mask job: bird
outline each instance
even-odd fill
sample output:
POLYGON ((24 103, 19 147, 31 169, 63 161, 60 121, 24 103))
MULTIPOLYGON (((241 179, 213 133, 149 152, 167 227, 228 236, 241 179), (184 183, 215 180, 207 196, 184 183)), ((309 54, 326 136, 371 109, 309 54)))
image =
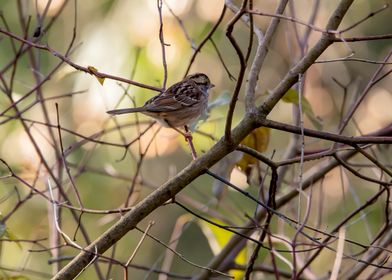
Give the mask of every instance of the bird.
POLYGON ((171 127, 178 131, 176 128, 185 126, 185 130, 187 131, 187 126, 196 120, 197 120, 200 115, 207 110, 209 91, 214 86, 207 75, 203 73, 195 73, 187 76, 182 80, 172 85, 168 89, 146 101, 142 107, 118 109, 107 111, 107 114, 116 115, 139 112, 155 119, 164 127, 171 127))

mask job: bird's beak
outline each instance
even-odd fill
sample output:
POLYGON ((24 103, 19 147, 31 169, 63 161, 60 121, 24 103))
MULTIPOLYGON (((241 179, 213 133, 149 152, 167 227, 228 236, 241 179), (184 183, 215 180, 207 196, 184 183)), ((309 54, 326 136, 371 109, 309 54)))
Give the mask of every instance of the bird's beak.
POLYGON ((209 88, 211 89, 212 88, 216 86, 214 84, 210 84, 209 88))

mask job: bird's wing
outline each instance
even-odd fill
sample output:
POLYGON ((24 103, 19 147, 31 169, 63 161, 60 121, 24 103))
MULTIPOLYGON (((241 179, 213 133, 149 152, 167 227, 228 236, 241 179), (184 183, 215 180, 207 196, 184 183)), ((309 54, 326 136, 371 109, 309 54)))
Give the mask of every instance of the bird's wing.
POLYGON ((175 111, 183 108, 191 106, 198 102, 201 92, 194 83, 188 83, 180 82, 175 84, 170 87, 163 93, 152 98, 145 103, 144 107, 146 111, 155 112, 175 111))
POLYGON ((179 90, 175 91, 174 99, 182 105, 182 106, 189 107, 199 102, 202 94, 203 94, 199 88, 192 82, 188 82, 180 86, 183 87, 179 90))

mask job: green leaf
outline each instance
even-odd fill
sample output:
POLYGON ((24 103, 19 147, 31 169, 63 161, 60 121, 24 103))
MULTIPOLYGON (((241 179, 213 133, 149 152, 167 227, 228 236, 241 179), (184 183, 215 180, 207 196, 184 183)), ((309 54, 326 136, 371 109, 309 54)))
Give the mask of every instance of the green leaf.
POLYGON ((208 111, 209 111, 214 108, 217 107, 225 105, 229 103, 231 99, 231 96, 229 91, 223 91, 215 100, 209 103, 208 107, 208 111))
POLYGON ((4 222, 2 221, 0 221, 0 238, 1 238, 7 235, 7 228, 4 222))
POLYGON ((230 94, 228 91, 224 91, 212 102, 210 102, 206 111, 202 112, 202 113, 199 118, 192 123, 188 126, 191 131, 194 131, 198 125, 200 123, 204 122, 208 119, 210 110, 211 110, 216 107, 225 105, 229 103, 231 98, 230 94))

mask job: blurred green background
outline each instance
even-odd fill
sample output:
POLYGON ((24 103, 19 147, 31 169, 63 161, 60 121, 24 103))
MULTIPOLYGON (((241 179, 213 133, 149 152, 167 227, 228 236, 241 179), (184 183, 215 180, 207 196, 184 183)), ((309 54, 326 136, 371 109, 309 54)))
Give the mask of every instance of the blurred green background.
MULTIPOLYGON (((124 148, 104 143, 130 143, 152 122, 148 117, 129 115, 112 118, 105 113, 109 109, 143 105, 155 92, 107 79, 102 86, 96 78, 63 63, 41 87, 51 124, 57 125, 55 103, 59 104, 60 126, 87 137, 94 137, 105 144, 86 141, 72 133, 62 130, 62 139, 68 162, 85 207, 91 209, 108 209, 121 208, 136 176, 131 203, 135 203, 186 166, 192 159, 184 138, 171 129, 161 129, 150 144, 151 138, 160 129, 157 124, 131 146, 123 160, 124 148), (145 154, 137 175, 141 150, 145 154)), ((157 87, 161 87, 163 79, 162 54, 159 38, 159 18, 156 0, 132 1, 83 0, 77 2, 76 26, 74 1, 68 1, 52 26, 38 42, 64 54, 76 28, 76 37, 69 59, 78 65, 94 67, 100 71, 157 87)), ((196 0, 169 0, 163 6, 164 33, 169 85, 182 79, 189 64, 193 49, 175 15, 183 21, 185 29, 197 46, 220 16, 224 1, 196 0)), ((304 93, 316 115, 322 120, 323 130, 336 132, 340 115, 339 111, 344 95, 332 78, 348 86, 348 104, 352 104, 379 65, 356 62, 336 62, 314 65, 307 71, 304 93)), ((168 245, 176 224, 185 224, 176 250, 194 263, 205 266, 228 237, 228 233, 211 227, 174 204, 167 204, 151 214, 138 228, 145 229, 149 221, 156 221, 149 232, 168 245)), ((322 203, 322 231, 331 227, 377 190, 376 186, 360 181, 340 168, 329 173, 324 180, 313 188, 312 208, 309 224, 316 224, 318 204, 322 203)), ((0 115, 0 157, 10 165, 17 175, 47 194, 47 174, 19 119, 10 119, 15 113, 12 109, 0 115)), ((203 175, 180 194, 178 200, 196 211, 209 210, 208 217, 240 226, 255 212, 255 204, 235 191, 227 191, 219 201, 213 194, 213 179, 203 175)), ((46 238, 42 243, 47 249, 53 245, 52 204, 35 193, 8 218, 6 228, 18 239, 36 240, 46 238)), ((277 85, 290 67, 301 58, 295 39, 293 23, 282 21, 260 76, 256 102, 260 105, 267 91, 277 85)), ((48 262, 51 251, 33 252, 44 248, 28 242, 1 242, 0 277, 24 275, 28 279, 44 279, 55 270, 48 262), (47 274, 32 273, 29 269, 47 274), (11 267, 19 271, 5 271, 11 267)), ((374 87, 355 115, 356 126, 352 124, 344 132, 348 135, 367 134, 392 122, 392 83, 391 78, 383 80, 374 87)), ((14 75, 12 97, 16 101, 26 95, 37 83, 35 74, 44 79, 60 61, 47 51, 33 49, 38 71, 33 70, 27 53, 20 57, 14 74, 11 67, 1 73, 1 78, 8 82, 14 75)), ((30 1, 0 0, 3 21, 0 27, 24 38, 21 18, 29 20, 28 37, 32 36, 47 3, 43 0, 30 1)), ((53 143, 43 114, 34 92, 17 105, 20 110, 28 108, 22 115, 45 159, 56 172, 57 161, 53 143)), ((189 72, 206 72, 216 86, 210 93, 210 101, 233 91, 236 81, 230 80, 211 42, 206 43, 189 72)), ((320 59, 344 58, 353 51, 354 57, 381 61, 391 47, 390 40, 348 43, 338 43, 329 48, 320 59)), ((194 135, 194 142, 199 153, 206 151, 223 135, 228 98, 212 109, 207 120, 200 123, 194 135)), ((128 268, 132 279, 159 279, 150 269, 160 269, 165 255, 165 247, 146 237, 132 264, 144 265, 146 269, 128 268)), ((374 237, 383 221, 383 203, 378 203, 347 228, 347 237, 366 244, 374 237)), ((5 217, 19 202, 16 188, 22 200, 31 191, 16 179, 7 177, 9 170, 0 165, 0 211, 5 217)), ((239 61, 225 34, 225 26, 234 14, 227 10, 223 22, 212 37, 230 72, 235 76, 239 69, 239 61)), ((389 19, 392 14, 389 8, 343 35, 347 37, 392 33, 389 19)), ((83 214, 82 221, 92 241, 120 218, 120 214, 103 215, 83 214)), ((381 7, 386 1, 356 1, 341 25, 347 27, 381 7)), ((281 159, 290 140, 290 134, 272 130, 265 156, 281 159)), ((143 235, 134 229, 116 246, 115 259, 125 263, 143 235)), ((254 175, 248 182, 244 173, 234 168, 230 178, 232 182, 257 196, 258 183, 254 175)), ((2 33, 0 40, 0 69, 4 69, 15 56, 10 39, 2 33)), ((293 116, 292 104, 280 102, 269 117, 275 120, 291 123, 293 116)), ((335 256, 333 252, 326 252, 311 267, 320 276, 331 270, 335 256)), ((322 28, 338 1, 320 1, 320 8, 314 25, 322 28)), ((294 2, 296 17, 307 21, 314 1, 303 0, 294 2)), ((72 237, 77 226, 68 209, 62 208, 61 228, 72 237)), ((187 275, 199 270, 175 256, 170 272, 187 275)), ((298 170, 297 165, 291 167, 278 194, 283 194, 296 186, 298 170)), ((233 33, 244 51, 248 44, 249 31, 243 23, 238 23, 233 33)), ((291 238, 295 230, 275 219, 272 228, 280 236, 291 238)), ((54 0, 47 11, 44 27, 57 13, 65 0, 54 0)), ((277 1, 254 1, 255 8, 272 14, 277 1)), ((62 169, 63 186, 76 207, 77 201, 68 179, 62 169)), ((305 149, 314 150, 330 147, 330 143, 310 139, 305 149)), ((0 112, 10 107, 11 101, 5 92, 0 92, 0 112)), ((242 93, 233 119, 236 124, 244 114, 242 93)), ((255 16, 255 24, 265 31, 271 18, 255 16)), ((96 279, 95 271, 92 265, 78 279, 96 279)), ((111 279, 121 279, 123 271, 117 264, 110 275, 111 279)), ((388 162, 389 146, 383 151, 376 151, 382 162, 388 162)), ((295 214, 297 201, 281 210, 288 215, 295 214)), ((319 39, 320 33, 312 32, 309 41, 309 48, 319 39)), ((62 255, 74 256, 78 250, 64 248, 62 255)), ((79 229, 75 241, 82 246, 86 245, 79 229)), ((378 178, 378 170, 366 169, 367 174, 378 178)), ((271 262, 264 251, 258 262, 271 262)), ((309 120, 305 118, 305 127, 314 128, 309 120)), ((279 262, 281 269, 290 270, 283 262, 279 262)), ((356 163, 366 163, 365 159, 357 157, 356 163)), ((305 164, 306 171, 317 163, 305 164)), ((257 279, 274 279, 260 274, 257 279)), ((59 141, 56 127, 52 131, 59 141)), ((244 254, 251 254, 252 245, 244 254)), ((299 25, 301 35, 306 29, 299 25)), ((14 41, 18 49, 21 42, 14 41)))

